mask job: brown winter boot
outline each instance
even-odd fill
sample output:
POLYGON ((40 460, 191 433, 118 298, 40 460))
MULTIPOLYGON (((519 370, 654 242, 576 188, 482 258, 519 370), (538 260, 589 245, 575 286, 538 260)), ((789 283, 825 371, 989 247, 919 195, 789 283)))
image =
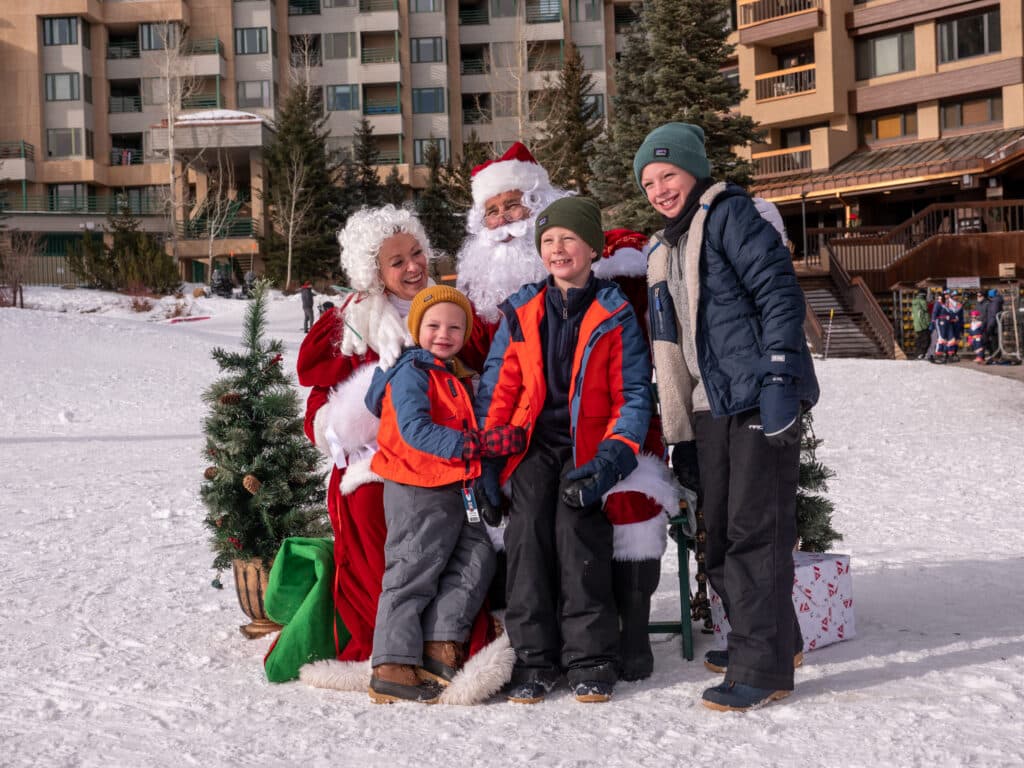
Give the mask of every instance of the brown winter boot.
POLYGON ((402 664, 382 664, 374 667, 368 692, 373 703, 389 703, 403 701, 410 701, 429 704, 435 703, 443 688, 435 682, 420 679, 414 666, 402 664))
POLYGON ((463 666, 465 659, 465 655, 462 644, 451 641, 425 641, 423 651, 423 663, 417 672, 422 679, 435 681, 443 686, 447 686, 463 666))

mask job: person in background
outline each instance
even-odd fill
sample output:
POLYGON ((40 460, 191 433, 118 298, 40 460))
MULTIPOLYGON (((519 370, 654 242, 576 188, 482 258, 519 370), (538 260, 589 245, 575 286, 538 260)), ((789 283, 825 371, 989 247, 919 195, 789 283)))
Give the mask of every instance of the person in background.
POLYGON ((304 316, 304 325, 303 332, 307 333, 315 322, 314 309, 314 296, 312 287, 310 281, 305 281, 301 288, 301 299, 304 316))
POLYGON ((989 359, 997 357, 1000 351, 999 326, 999 317, 1003 310, 1004 304, 1003 296, 997 289, 993 288, 988 291, 989 304, 983 321, 984 327, 985 345, 989 359))
POLYGON ((930 322, 927 304, 927 293, 925 289, 919 289, 916 293, 912 302, 911 309, 912 323, 915 334, 915 359, 924 360, 927 354, 930 343, 930 322))
POLYGON ((633 158, 636 182, 666 224, 648 253, 649 323, 664 433, 668 443, 688 445, 690 450, 673 450, 673 457, 693 463, 684 474, 700 478, 700 502, 707 530, 706 569, 710 582, 722 599, 733 627, 726 652, 710 652, 705 658, 706 667, 726 672, 724 682, 703 691, 703 704, 715 710, 748 710, 788 696, 794 688, 794 666, 801 662, 803 643, 792 600, 801 425, 801 412, 818 402, 819 389, 803 329, 805 301, 788 252, 775 228, 761 216, 745 189, 712 179, 701 127, 673 121, 650 132, 633 158))
POLYGON ((974 355, 974 362, 982 365, 985 361, 984 328, 980 310, 975 309, 971 311, 971 320, 967 335, 967 343, 974 355))

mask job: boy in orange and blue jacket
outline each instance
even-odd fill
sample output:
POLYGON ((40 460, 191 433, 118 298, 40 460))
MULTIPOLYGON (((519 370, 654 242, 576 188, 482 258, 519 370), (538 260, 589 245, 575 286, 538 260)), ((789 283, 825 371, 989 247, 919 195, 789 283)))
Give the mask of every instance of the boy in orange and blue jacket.
POLYGON ((478 432, 470 396, 460 377, 464 372, 456 357, 472 327, 472 311, 468 299, 456 289, 444 285, 425 288, 413 299, 407 320, 416 347, 407 349, 390 370, 377 369, 365 400, 370 411, 381 418, 371 469, 384 479, 383 501, 387 535, 385 543, 385 568, 374 633, 370 698, 376 702, 403 700, 433 702, 462 666, 463 646, 485 597, 495 568, 495 555, 475 505, 472 486, 480 472, 481 458, 521 450, 526 439, 522 430, 498 429, 486 434, 478 432))
POLYGON ((564 671, 577 700, 584 702, 608 701, 618 676, 619 630, 612 585, 612 526, 603 510, 602 498, 638 465, 636 456, 644 441, 652 411, 650 356, 636 314, 616 283, 595 277, 590 265, 602 252, 604 240, 599 207, 588 199, 572 197, 557 200, 537 216, 536 243, 549 276, 545 281, 524 286, 501 306, 502 318, 483 371, 475 408, 478 420, 485 428, 508 424, 526 429, 528 446, 525 455, 513 456, 502 466, 495 460, 484 460, 477 498, 483 510, 500 505, 500 482, 510 484, 511 506, 504 538, 508 557, 506 627, 517 658, 507 695, 511 702, 532 703, 542 700, 564 671))

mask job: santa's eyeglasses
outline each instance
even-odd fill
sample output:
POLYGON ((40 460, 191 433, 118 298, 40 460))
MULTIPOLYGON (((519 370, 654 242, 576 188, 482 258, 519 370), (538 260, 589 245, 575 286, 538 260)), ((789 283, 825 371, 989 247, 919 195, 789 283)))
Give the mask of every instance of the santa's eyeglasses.
POLYGON ((509 223, 520 220, 526 217, 529 212, 525 205, 519 202, 510 202, 503 206, 502 210, 494 210, 487 212, 484 216, 485 223, 489 226, 495 226, 503 223, 509 223))

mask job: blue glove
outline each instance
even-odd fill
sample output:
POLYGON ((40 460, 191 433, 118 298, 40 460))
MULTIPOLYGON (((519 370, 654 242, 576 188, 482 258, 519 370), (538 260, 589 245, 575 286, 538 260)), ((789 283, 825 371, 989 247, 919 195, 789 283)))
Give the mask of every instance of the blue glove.
POLYGON ((582 466, 567 473, 564 478, 570 482, 564 487, 561 496, 563 503, 570 507, 584 508, 600 502, 603 495, 609 491, 617 482, 634 470, 638 463, 635 453, 622 441, 609 439, 601 442, 594 458, 582 466))
POLYGON ((763 434, 770 444, 777 447, 787 447, 799 443, 801 431, 800 416, 800 402, 795 383, 790 375, 770 374, 763 379, 760 395, 760 412, 763 434))
POLYGON ((476 481, 474 488, 477 506, 482 520, 488 525, 494 528, 501 525, 503 514, 501 507, 500 474, 500 465, 484 460, 480 477, 476 481))

